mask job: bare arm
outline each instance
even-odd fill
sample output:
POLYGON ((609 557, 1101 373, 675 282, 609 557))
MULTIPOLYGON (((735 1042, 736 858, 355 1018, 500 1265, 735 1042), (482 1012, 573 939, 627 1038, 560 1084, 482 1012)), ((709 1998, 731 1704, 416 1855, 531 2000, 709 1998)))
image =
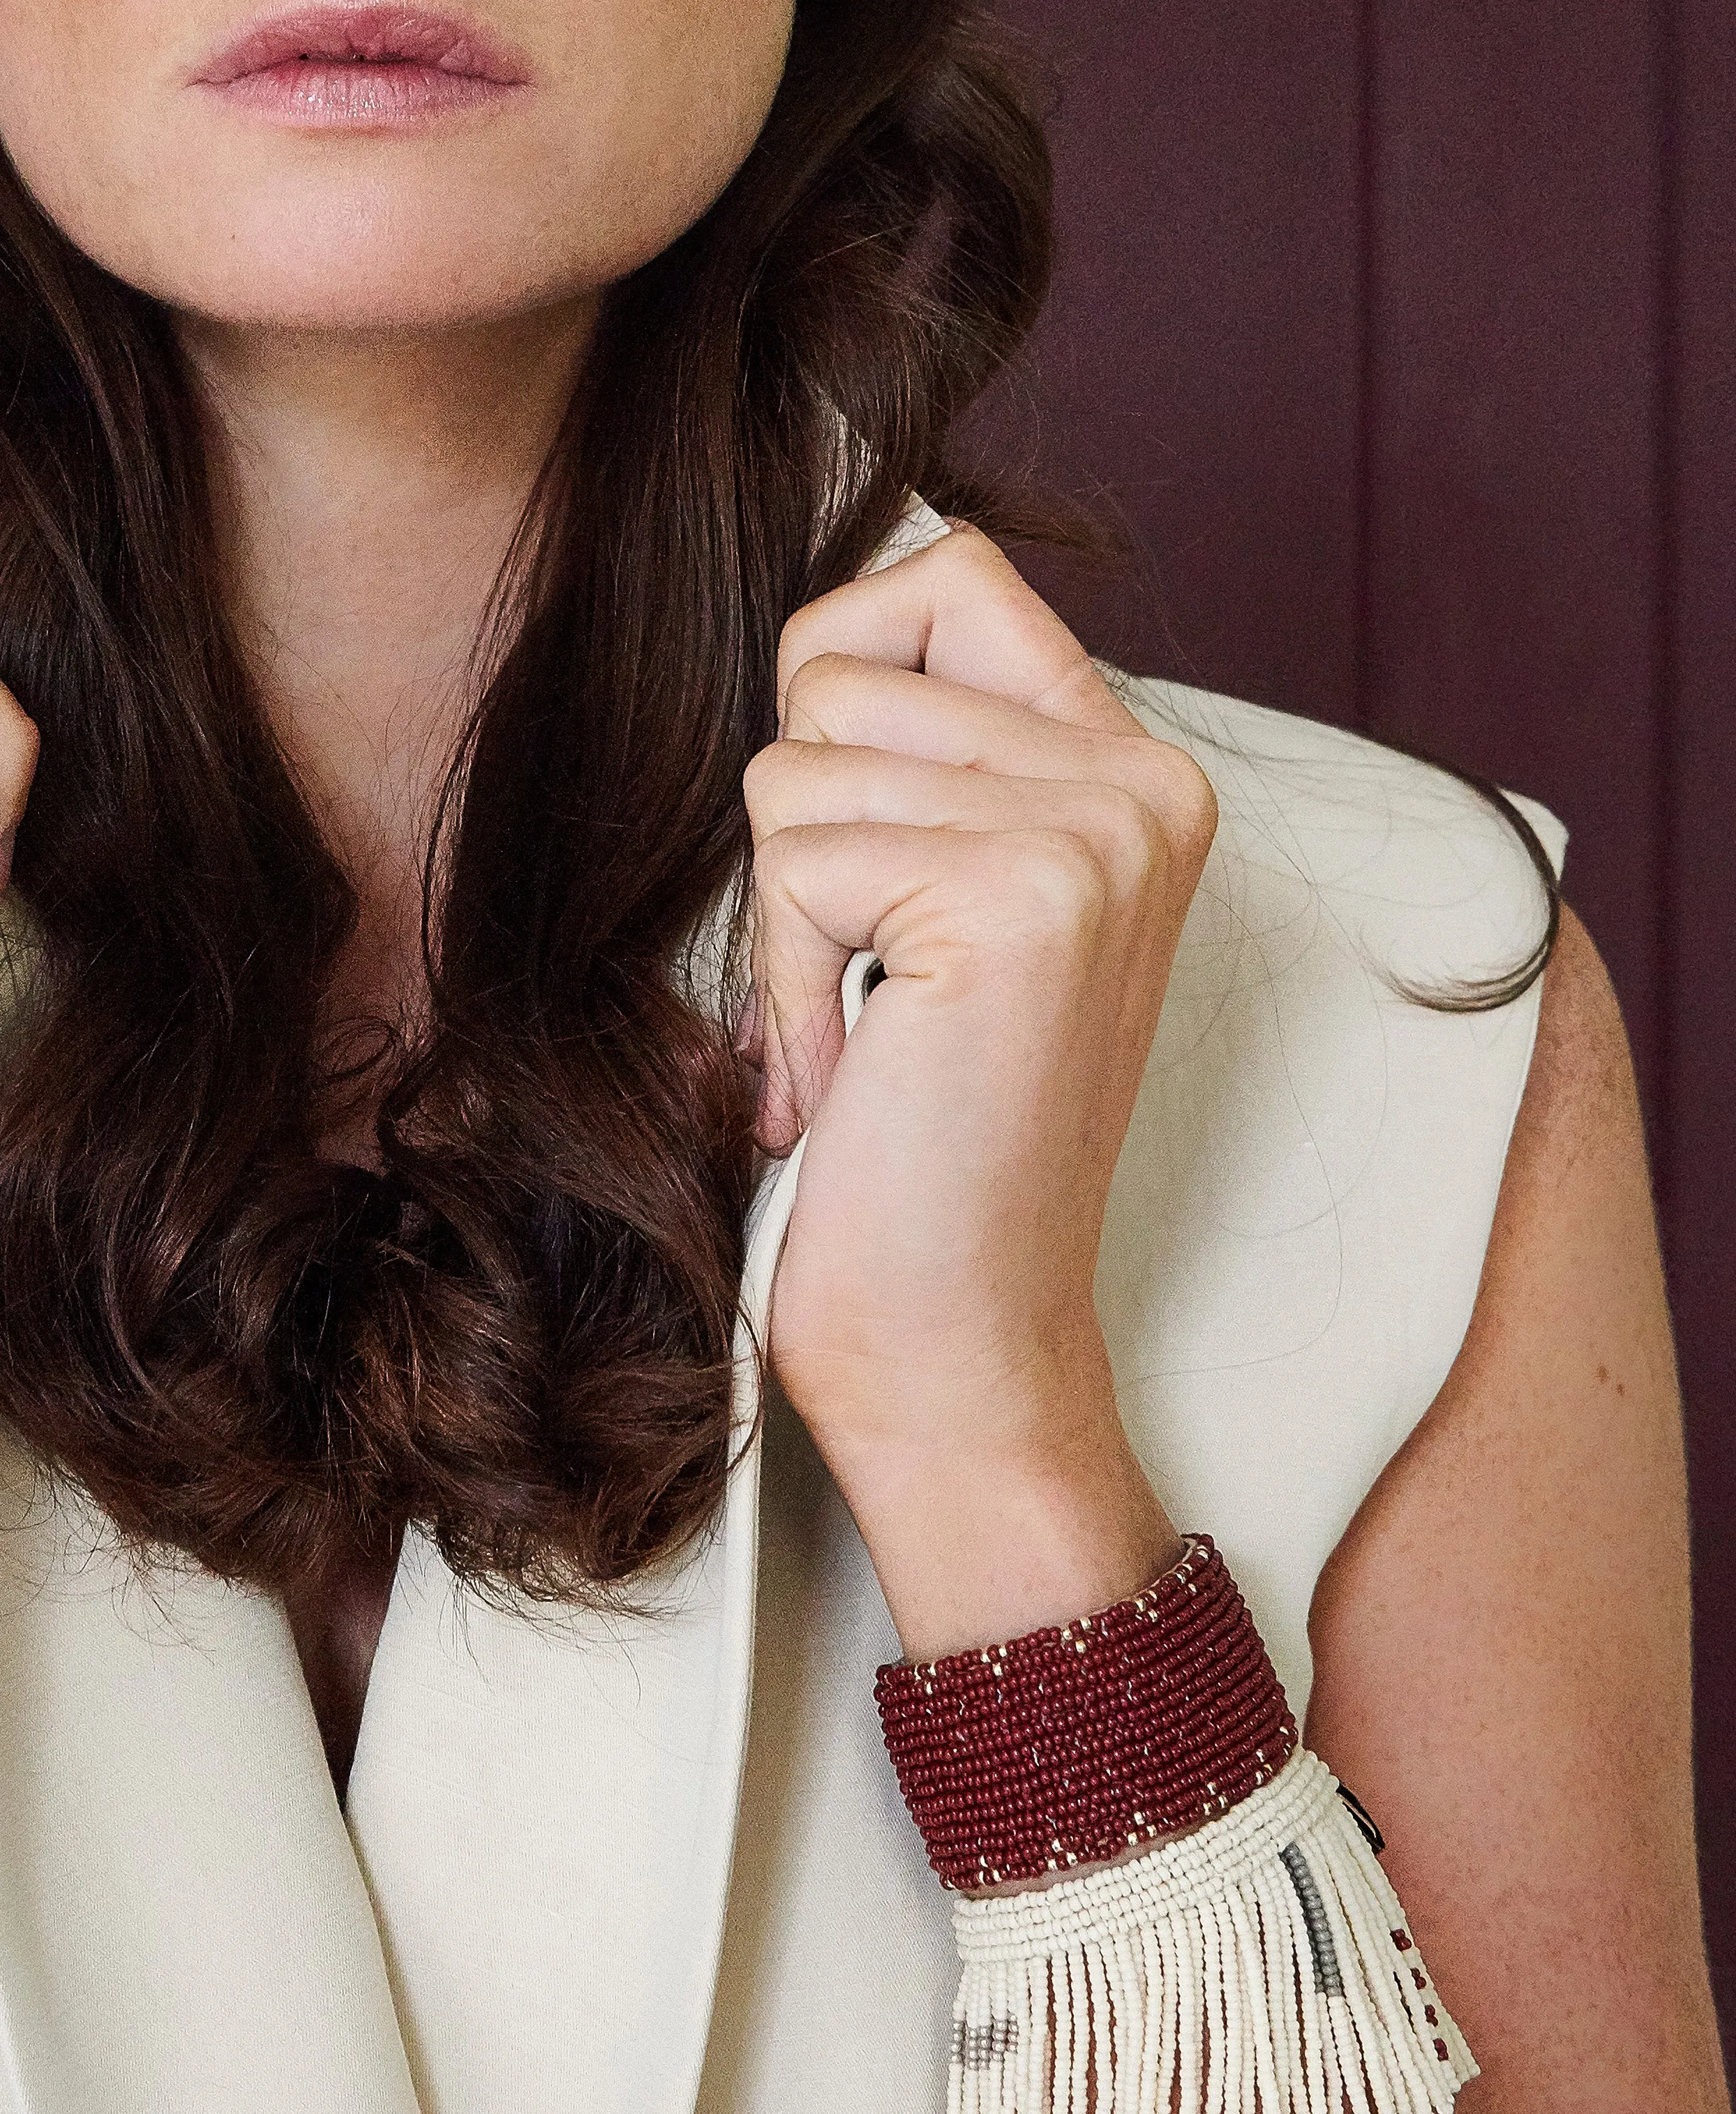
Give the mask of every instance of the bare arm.
POLYGON ((1440 1396, 1360 1509, 1318 1585, 1310 1622, 1318 1669, 1307 1740, 1373 1810, 1389 1838, 1384 1863, 1484 2074, 1461 2095, 1465 2114, 1725 2114, 1728 2106, 1702 1947, 1693 1819, 1687 1511, 1679 1396, 1632 1069, 1616 1002, 1592 944, 1570 913, 1545 982, 1538 1042, 1511 1146, 1472 1327, 1440 1396))

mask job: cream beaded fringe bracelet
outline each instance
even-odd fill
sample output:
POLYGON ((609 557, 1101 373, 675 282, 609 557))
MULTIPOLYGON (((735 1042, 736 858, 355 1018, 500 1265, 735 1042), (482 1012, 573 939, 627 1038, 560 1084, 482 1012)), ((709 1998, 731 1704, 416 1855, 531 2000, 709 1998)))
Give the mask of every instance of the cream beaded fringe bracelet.
POLYGON ((1073 1622, 925 1664, 883 1665, 875 1684, 883 1727, 903 1792, 942 1883, 956 1890, 955 1930, 962 1963, 950 2076, 951 2114, 1444 2114, 1478 2066, 1435 1993, 1376 1853, 1380 1837, 1320 1759, 1305 1749, 1251 1614, 1209 1535, 1193 1534, 1182 1558, 1140 1594, 1073 1622), (971 1895, 969 1888, 1062 1874, 1017 1894, 971 1895))
POLYGON ((1015 1896, 955 1901, 954 1928, 963 1968, 954 2014, 949 2112, 953 2114, 1449 2114, 1455 2093, 1479 2071, 1459 2030, 1433 1991, 1394 1892, 1323 1763, 1300 1747, 1272 1781, 1195 1833, 1117 1864, 1015 1896))

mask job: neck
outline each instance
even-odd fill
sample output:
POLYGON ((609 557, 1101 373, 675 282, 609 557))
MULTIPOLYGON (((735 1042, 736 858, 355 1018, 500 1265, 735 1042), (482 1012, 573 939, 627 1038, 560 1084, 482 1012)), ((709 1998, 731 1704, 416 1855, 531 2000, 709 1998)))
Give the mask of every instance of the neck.
POLYGON ((214 416, 232 611, 279 734, 318 795, 342 809, 375 782, 401 790, 409 748, 455 726, 481 624, 514 529, 569 401, 596 316, 590 299, 493 325, 428 335, 266 332, 190 322, 182 334, 214 416))
POLYGON ((279 740, 361 899, 361 920, 333 994, 345 1012, 392 1013, 407 991, 415 956, 422 858, 435 794, 473 694, 474 650, 512 537, 569 403, 596 318, 594 296, 501 323, 430 336, 273 332, 186 321, 182 338, 212 412, 221 541, 234 619, 279 740))

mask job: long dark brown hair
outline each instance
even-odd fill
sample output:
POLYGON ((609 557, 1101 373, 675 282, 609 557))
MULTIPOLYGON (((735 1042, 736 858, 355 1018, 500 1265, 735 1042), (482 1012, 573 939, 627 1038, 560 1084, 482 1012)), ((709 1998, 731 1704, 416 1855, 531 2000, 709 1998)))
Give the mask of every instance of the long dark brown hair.
MULTIPOLYGON (((423 871, 425 1007, 348 1064, 322 1027, 322 1002, 359 903, 271 730, 224 608, 201 411, 164 311, 101 271, 57 232, 0 157, 0 672, 41 728, 41 760, 15 851, 14 877, 41 946, 0 1062, 0 1410, 50 1473, 83 1486, 139 1558, 176 1549, 226 1578, 278 1590, 422 1526, 473 1586, 545 1599, 603 1599, 714 1518, 729 1467, 732 1351, 752 1155, 749 1091, 691 951, 696 933, 738 947, 750 844, 740 780, 772 733, 776 640, 791 612, 858 570, 915 490, 1003 533, 1039 524, 951 464, 955 423, 1026 339, 1049 277, 1049 162, 1016 65, 966 0, 800 0, 787 74, 763 135, 717 205, 669 250, 610 291, 578 391, 505 564, 477 665, 490 669, 445 779, 423 871), (322 1157, 315 1112, 356 1087, 378 1095, 379 1174, 322 1157)), ((1524 837, 1550 898, 1544 940, 1512 975, 1423 1002, 1479 1008, 1515 997, 1547 959, 1559 907, 1549 863, 1522 817, 1482 785, 1524 837)))
POLYGON ((543 1599, 599 1598, 713 1517, 729 1467, 731 1357, 752 1153, 750 1096, 725 1031, 696 995, 683 950, 718 904, 737 925, 749 843, 740 784, 746 762, 772 734, 775 644, 788 615, 861 567, 914 487, 962 512, 981 497, 947 469, 949 429, 1029 330, 1048 277, 1049 172, 1042 135, 998 41, 959 0, 801 0, 785 80, 762 136, 716 206, 662 255, 611 291, 578 395, 528 510, 494 612, 503 646, 451 762, 423 873, 427 1012, 377 1045, 381 1174, 320 1157, 312 1113, 352 1078, 321 1035, 319 1004, 359 903, 273 736, 223 606, 200 411, 165 312, 85 259, 0 169, 0 674, 39 725, 43 750, 14 864, 43 951, 0 1078, 0 1407, 41 1459, 94 1494, 135 1555, 178 1549, 225 1577, 276 1589, 420 1522, 461 1577, 543 1599))

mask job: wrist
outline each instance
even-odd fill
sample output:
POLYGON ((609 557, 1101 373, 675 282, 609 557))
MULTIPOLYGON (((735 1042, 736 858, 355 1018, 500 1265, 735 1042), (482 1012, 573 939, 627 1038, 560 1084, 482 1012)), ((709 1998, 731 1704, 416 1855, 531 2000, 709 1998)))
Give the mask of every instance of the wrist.
POLYGON ((916 1663, 989 1645, 1111 1605, 1137 1592, 1179 1559, 1185 1549, 1115 1419, 1108 1429, 1099 1417, 1080 1420, 1063 1440, 1038 1449, 982 1447, 963 1452, 917 1443, 879 1446, 861 1456, 848 1448, 827 1453, 831 1469, 866 1544, 907 1661, 916 1663))

